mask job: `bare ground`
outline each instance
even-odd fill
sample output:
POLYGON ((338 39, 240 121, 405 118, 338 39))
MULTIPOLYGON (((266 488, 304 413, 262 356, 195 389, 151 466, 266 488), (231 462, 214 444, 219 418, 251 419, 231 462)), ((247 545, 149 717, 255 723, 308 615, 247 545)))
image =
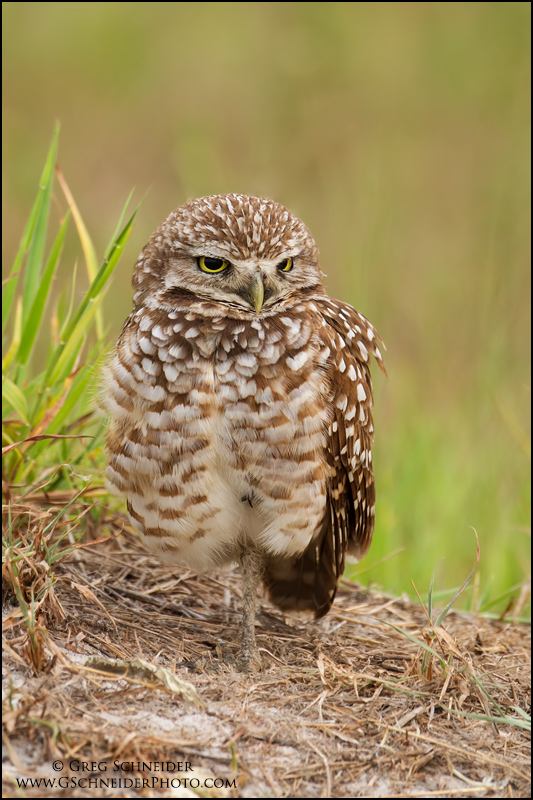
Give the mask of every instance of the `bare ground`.
POLYGON ((284 615, 262 601, 256 629, 265 669, 249 676, 236 672, 230 664, 238 634, 241 582, 236 570, 204 577, 162 566, 158 560, 146 554, 129 532, 75 553, 56 567, 57 582, 38 611, 32 640, 19 607, 8 594, 4 624, 4 797, 55 797, 392 797, 455 796, 530 797, 530 736, 524 714, 530 703, 530 627, 449 612, 441 630, 431 631, 422 606, 343 584, 330 614, 318 623, 284 615), (20 778, 55 779, 55 785, 20 788, 20 778), (443 659, 429 655, 407 635, 429 644, 443 659), (111 658, 123 662, 123 675, 111 674, 111 658), (155 676, 143 662, 163 668, 155 676))

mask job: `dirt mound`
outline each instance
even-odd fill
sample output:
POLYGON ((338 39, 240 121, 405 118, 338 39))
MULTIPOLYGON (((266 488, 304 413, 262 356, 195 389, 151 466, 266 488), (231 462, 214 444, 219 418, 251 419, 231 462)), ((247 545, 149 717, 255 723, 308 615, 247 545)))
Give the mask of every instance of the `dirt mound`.
POLYGON ((237 645, 241 583, 237 572, 199 577, 187 571, 171 571, 145 553, 128 533, 74 554, 58 566, 53 600, 38 610, 42 663, 37 673, 28 662, 30 643, 20 607, 8 602, 4 622, 4 796, 100 797, 252 797, 457 796, 530 797, 529 732, 525 713, 529 708, 530 674, 529 627, 450 612, 439 630, 432 630, 422 607, 344 584, 329 616, 317 623, 285 616, 262 601, 256 633, 265 668, 257 674, 241 675, 230 664, 237 645))

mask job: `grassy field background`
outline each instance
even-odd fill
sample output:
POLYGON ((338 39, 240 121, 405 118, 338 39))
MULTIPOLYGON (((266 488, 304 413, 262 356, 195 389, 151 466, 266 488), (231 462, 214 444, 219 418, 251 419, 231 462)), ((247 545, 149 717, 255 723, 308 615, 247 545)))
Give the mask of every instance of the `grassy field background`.
MULTIPOLYGON (((131 306, 131 267, 151 232, 171 210, 194 196, 233 191, 274 197, 304 218, 318 241, 330 294, 348 301, 371 320, 386 341, 389 381, 375 373, 375 465, 378 497, 375 540, 367 559, 351 574, 363 583, 377 582, 391 592, 411 591, 410 579, 425 593, 436 565, 436 590, 458 586, 475 559, 474 525, 480 538, 481 558, 476 580, 465 598, 469 606, 500 613, 528 578, 530 543, 530 159, 530 4, 524 3, 138 3, 3 3, 4 73, 4 263, 9 268, 18 247, 56 120, 61 122, 59 162, 101 256, 133 186, 138 200, 150 188, 103 307, 109 342, 114 341, 131 306)), ((57 294, 81 255, 72 230, 64 248, 57 294)), ((66 205, 58 189, 52 203, 52 225, 55 229, 66 205)), ((34 361, 45 358, 43 342, 34 361)))

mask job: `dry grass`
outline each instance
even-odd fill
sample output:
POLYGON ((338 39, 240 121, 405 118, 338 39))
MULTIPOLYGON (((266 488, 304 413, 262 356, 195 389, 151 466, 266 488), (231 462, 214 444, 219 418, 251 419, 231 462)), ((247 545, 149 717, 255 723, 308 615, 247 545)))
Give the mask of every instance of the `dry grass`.
MULTIPOLYGON (((256 629, 265 667, 262 672, 246 677, 230 667, 237 636, 241 583, 237 571, 202 578, 182 569, 170 571, 146 553, 117 517, 105 522, 118 535, 74 550, 55 564, 55 580, 46 579, 52 533, 42 533, 53 512, 13 507, 11 515, 23 514, 32 543, 20 541, 7 552, 4 630, 4 741, 8 763, 4 770, 4 796, 233 796, 240 797, 459 796, 530 797, 529 735, 524 711, 529 708, 530 675, 529 626, 450 613, 437 633, 429 628, 424 610, 405 599, 385 597, 345 583, 329 615, 319 624, 286 616, 262 602, 256 629), (190 772, 171 775, 140 767, 121 776, 148 780, 144 788, 110 788, 105 785, 17 789, 16 778, 88 778, 77 769, 79 762, 95 762, 92 780, 117 778, 114 762, 191 762, 190 772), (138 659, 163 667, 188 683, 185 696, 167 676, 156 682, 138 659), (167 777, 196 778, 200 787, 162 788, 156 781, 167 777), (110 675, 105 658, 125 661, 125 675, 110 675), (212 776, 230 780, 230 788, 208 789, 202 782, 212 776), (436 650, 432 656, 408 636, 436 650), (64 769, 54 773, 51 763, 60 759, 64 769)), ((86 510, 79 501, 76 514, 86 510)))

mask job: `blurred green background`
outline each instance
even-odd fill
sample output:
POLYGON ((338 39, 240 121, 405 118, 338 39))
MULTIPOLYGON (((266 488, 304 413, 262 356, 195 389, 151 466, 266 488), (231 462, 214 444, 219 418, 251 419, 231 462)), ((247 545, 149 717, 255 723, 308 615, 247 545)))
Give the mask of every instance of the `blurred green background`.
MULTIPOLYGON (((101 256, 131 187, 137 187, 137 200, 150 188, 105 307, 111 342, 131 308, 130 269, 151 232, 173 209, 192 197, 224 191, 272 196, 303 218, 318 240, 329 293, 351 303, 374 323, 387 344, 388 382, 375 370, 375 465, 378 497, 375 540, 369 555, 352 574, 394 592, 411 591, 411 577, 423 593, 437 565, 437 589, 459 586, 475 560, 474 525, 480 537, 481 560, 477 578, 466 599, 471 606, 500 612, 529 575, 530 220, 530 3, 47 3, 3 3, 4 75, 4 263, 9 268, 28 214, 56 120, 61 122, 59 162, 101 256)), ((71 272, 76 254, 67 247, 63 260, 64 273, 71 272)), ((58 220, 67 205, 56 187, 58 220)))

